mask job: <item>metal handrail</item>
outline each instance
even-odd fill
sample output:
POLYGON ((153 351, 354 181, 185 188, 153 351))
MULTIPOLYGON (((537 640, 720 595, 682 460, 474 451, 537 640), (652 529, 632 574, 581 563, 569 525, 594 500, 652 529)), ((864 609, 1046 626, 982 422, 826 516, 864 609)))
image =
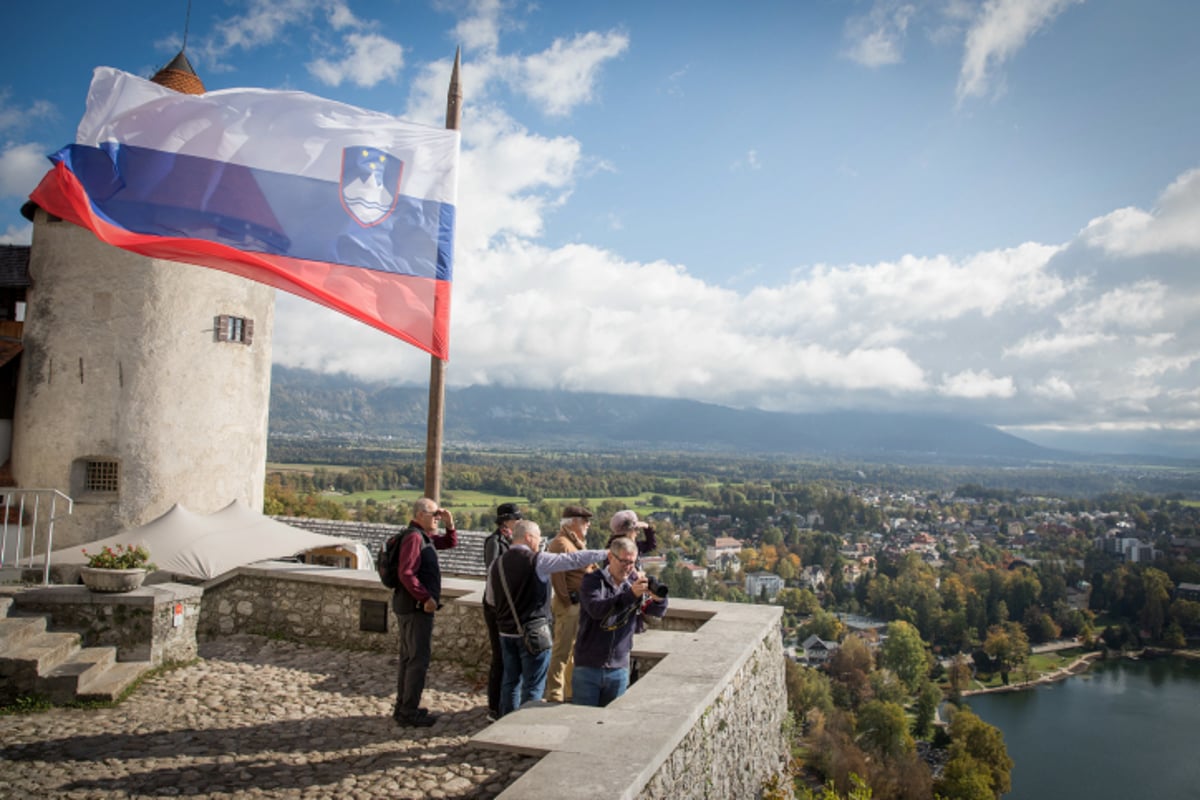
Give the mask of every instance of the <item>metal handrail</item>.
POLYGON ((73 499, 57 489, 9 489, 3 491, 4 498, 3 525, 0 531, 0 567, 5 567, 4 558, 8 550, 9 525, 14 498, 19 498, 18 502, 14 565, 20 567, 21 558, 22 534, 24 527, 26 503, 27 498, 32 495, 33 503, 28 547, 27 568, 33 568, 39 515, 43 495, 48 495, 49 509, 49 518, 46 525, 46 546, 43 573, 43 585, 49 585, 50 565, 50 555, 53 549, 53 534, 55 521, 60 518, 57 514, 58 499, 62 498, 68 504, 65 516, 73 513, 73 499))

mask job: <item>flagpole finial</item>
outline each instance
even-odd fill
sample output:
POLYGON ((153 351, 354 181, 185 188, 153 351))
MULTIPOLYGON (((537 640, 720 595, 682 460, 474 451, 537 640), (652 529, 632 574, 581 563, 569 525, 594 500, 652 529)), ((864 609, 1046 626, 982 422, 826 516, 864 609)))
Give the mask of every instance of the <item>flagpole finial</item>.
POLYGON ((460 125, 463 94, 460 78, 461 66, 461 47, 457 47, 447 96, 446 129, 458 130, 460 125))

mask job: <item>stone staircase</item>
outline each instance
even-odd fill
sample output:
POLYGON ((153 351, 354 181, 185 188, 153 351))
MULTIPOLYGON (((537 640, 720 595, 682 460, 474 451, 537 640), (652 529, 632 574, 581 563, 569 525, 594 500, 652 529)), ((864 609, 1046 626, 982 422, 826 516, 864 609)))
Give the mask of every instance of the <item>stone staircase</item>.
POLYGON ((41 696, 56 704, 86 701, 116 701, 127 687, 152 666, 148 661, 116 662, 117 647, 83 647, 80 633, 47 630, 47 617, 39 615, 10 615, 12 597, 0 597, 0 703, 10 703, 22 696, 41 696))

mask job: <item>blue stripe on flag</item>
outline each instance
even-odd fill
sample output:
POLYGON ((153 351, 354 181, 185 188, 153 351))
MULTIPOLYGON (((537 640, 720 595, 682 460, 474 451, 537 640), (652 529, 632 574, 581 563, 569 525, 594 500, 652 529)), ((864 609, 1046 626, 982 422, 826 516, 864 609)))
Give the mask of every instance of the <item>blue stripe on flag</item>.
POLYGON ((244 250, 449 281, 452 275, 454 206, 400 195, 392 213, 380 223, 365 228, 343 208, 339 183, 314 179, 202 158, 113 143, 100 148, 74 144, 54 155, 77 176, 97 212, 112 224, 140 234, 205 239, 244 250))

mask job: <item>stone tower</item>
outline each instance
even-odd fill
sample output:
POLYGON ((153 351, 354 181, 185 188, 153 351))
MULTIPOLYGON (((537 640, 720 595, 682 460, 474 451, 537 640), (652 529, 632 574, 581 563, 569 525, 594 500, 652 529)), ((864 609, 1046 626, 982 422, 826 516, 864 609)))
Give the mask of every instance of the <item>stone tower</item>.
MULTIPOLYGON (((101 538, 147 522, 179 503, 194 512, 211 513, 238 499, 257 511, 262 508, 269 400, 274 289, 213 269, 149 258, 106 245, 85 230, 28 205, 25 210, 34 221, 21 366, 13 418, 12 473, 20 489, 57 488, 75 500, 74 514, 55 523, 55 549, 101 538)), ((205 89, 182 52, 151 80, 178 91, 200 95, 205 89)))

